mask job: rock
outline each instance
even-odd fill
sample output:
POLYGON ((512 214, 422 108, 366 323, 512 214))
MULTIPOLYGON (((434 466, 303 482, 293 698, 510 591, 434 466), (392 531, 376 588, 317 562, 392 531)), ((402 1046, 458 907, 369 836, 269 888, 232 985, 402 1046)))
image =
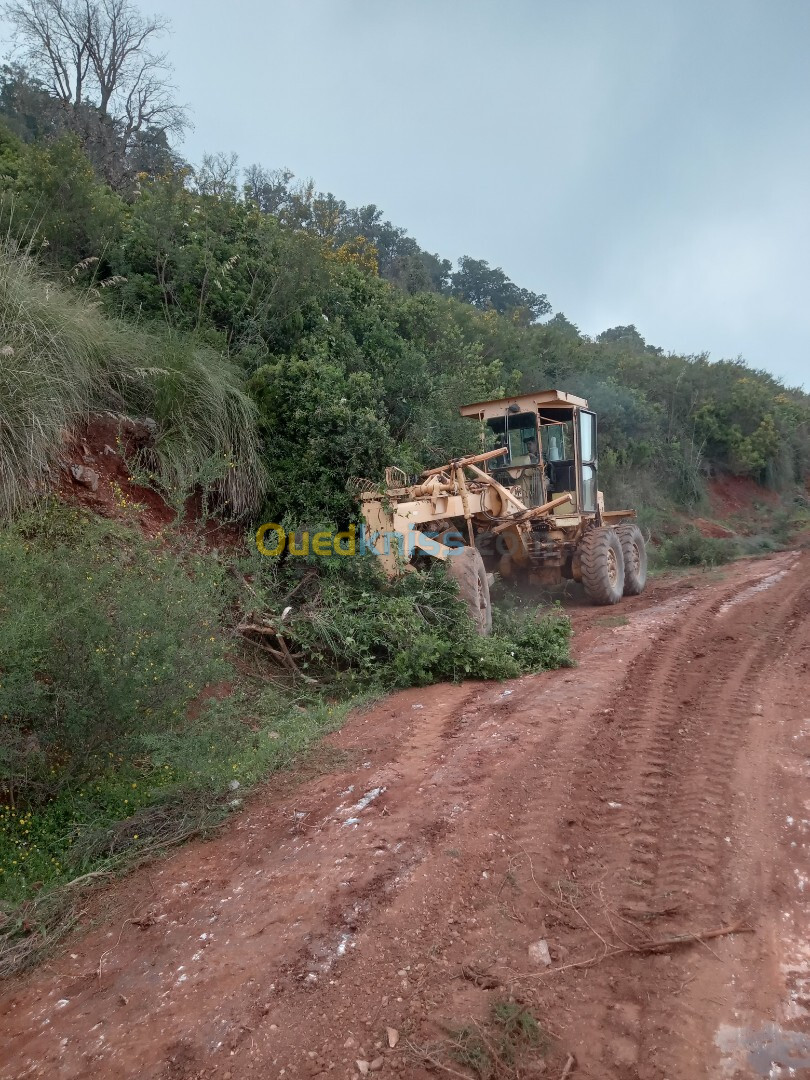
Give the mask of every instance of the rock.
POLYGON ((122 418, 121 425, 122 429, 133 436, 140 444, 147 444, 154 443, 159 431, 159 425, 154 419, 147 417, 128 417, 122 418))
POLYGON ((384 1064, 384 1057, 380 1055, 373 1060, 370 1064, 370 1071, 377 1071, 381 1070, 384 1064))
POLYGON ((349 1036, 344 1043, 344 1049, 351 1049, 357 1046, 357 1041, 354 1037, 349 1036))
POLYGON ((240 787, 240 782, 234 778, 233 780, 229 781, 228 785, 228 789, 232 791, 237 791, 240 787))
POLYGON ((545 966, 551 966, 552 960, 548 944, 544 938, 531 944, 528 949, 529 958, 535 963, 545 966))
POLYGON ((387 1034, 388 1044, 391 1049, 395 1048, 399 1040, 399 1034, 398 1030, 391 1027, 387 1027, 387 1034))
POLYGON ((88 488, 93 492, 98 491, 99 481, 99 474, 93 470, 81 465, 71 465, 70 470, 74 481, 88 488))
POLYGON ((356 1060, 356 1066, 361 1075, 365 1076, 369 1073, 370 1065, 368 1061, 360 1059, 356 1060))

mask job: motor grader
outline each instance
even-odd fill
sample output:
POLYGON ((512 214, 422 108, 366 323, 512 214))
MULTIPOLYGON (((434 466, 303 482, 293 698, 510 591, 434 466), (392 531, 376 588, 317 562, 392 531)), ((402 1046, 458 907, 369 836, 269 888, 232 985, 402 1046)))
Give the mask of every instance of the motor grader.
POLYGON ((432 558, 444 560, 449 574, 454 578, 479 633, 488 634, 492 624, 490 591, 493 575, 551 585, 568 578, 582 583, 592 603, 607 605, 644 591, 648 558, 634 510, 606 510, 597 482, 597 419, 586 400, 554 389, 463 406, 459 413, 480 423, 483 447, 494 442, 494 448, 460 458, 410 479, 402 470, 388 467, 384 486, 362 481, 357 489, 366 525, 366 547, 378 555, 389 578, 432 558))

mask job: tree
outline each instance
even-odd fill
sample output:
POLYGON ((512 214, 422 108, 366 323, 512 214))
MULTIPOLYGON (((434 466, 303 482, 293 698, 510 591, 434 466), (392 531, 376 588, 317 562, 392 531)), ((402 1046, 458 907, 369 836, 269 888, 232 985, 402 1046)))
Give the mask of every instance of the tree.
POLYGON ((537 294, 517 286, 507 277, 501 268, 491 268, 486 260, 477 260, 464 255, 458 262, 459 270, 451 276, 451 290, 453 295, 476 307, 483 309, 493 309, 499 313, 512 312, 522 313, 527 323, 533 322, 543 315, 550 313, 551 307, 545 294, 537 294))
POLYGON ((661 352, 660 348, 648 345, 634 324, 624 326, 618 326, 606 329, 597 336, 597 343, 611 347, 617 347, 630 352, 639 353, 647 352, 657 354, 661 352))
POLYGON ((451 262, 422 250, 417 253, 398 256, 393 261, 388 271, 387 278, 408 294, 413 295, 423 292, 431 292, 440 293, 446 290, 452 268, 451 262))
POLYGON ((28 142, 54 134, 58 127, 55 123, 59 109, 44 87, 32 80, 29 74, 19 64, 5 64, 0 69, 0 118, 13 133, 28 142))
POLYGON ((124 213, 121 198, 97 178, 75 135, 70 134, 36 143, 26 144, 0 127, 0 232, 22 248, 30 246, 44 261, 67 270, 86 259, 92 258, 94 273, 99 270, 98 260, 119 241, 124 213))
POLYGON ((567 337, 578 339, 581 337, 579 327, 568 319, 563 312, 558 312, 543 325, 567 337))
POLYGON ((268 170, 254 163, 245 170, 245 195, 248 200, 256 205, 263 213, 279 216, 290 197, 290 183, 294 178, 292 171, 285 169, 268 170))
POLYGON ((237 194, 239 170, 238 163, 238 156, 232 152, 228 154, 220 152, 215 154, 207 153, 203 155, 202 163, 195 173, 195 186, 198 193, 221 199, 226 197, 235 198, 237 194))
POLYGON ((186 111, 174 102, 166 54, 153 51, 152 45, 169 29, 167 19, 143 16, 133 5, 132 0, 10 0, 0 9, 11 25, 16 46, 31 75, 62 108, 71 128, 81 137, 92 157, 103 162, 102 172, 114 183, 121 180, 122 161, 148 130, 180 133, 188 124, 186 111))

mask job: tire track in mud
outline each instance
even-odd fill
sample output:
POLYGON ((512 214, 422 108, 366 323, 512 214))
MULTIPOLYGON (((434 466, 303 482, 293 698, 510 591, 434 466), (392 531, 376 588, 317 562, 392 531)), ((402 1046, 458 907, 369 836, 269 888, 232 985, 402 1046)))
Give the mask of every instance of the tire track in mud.
MULTIPOLYGON (((548 897, 560 897, 555 910, 545 903, 545 923, 578 961, 600 949, 590 926, 610 940, 630 934, 635 941, 650 927, 652 938, 715 924, 744 914, 753 897, 723 893, 731 847, 726 839, 733 806, 734 765, 752 708, 751 688, 760 669, 770 660, 784 627, 806 605, 808 589, 796 571, 796 558, 787 556, 784 573, 771 584, 767 606, 751 580, 726 584, 697 599, 676 621, 666 622, 631 666, 617 691, 583 724, 573 724, 555 743, 559 758, 549 786, 536 797, 508 838, 512 850, 531 851, 534 868, 548 897), (628 930, 616 915, 663 913, 628 930), (757 615, 751 625, 747 620, 749 598, 757 615), (577 904, 567 904, 569 888, 577 904)), ((583 1076, 637 1080, 639 1064, 673 1039, 673 999, 659 978, 646 983, 650 959, 638 961, 642 975, 630 975, 618 999, 615 963, 587 972, 587 988, 572 974, 570 992, 594 1002, 588 1025, 602 1029, 595 1042, 607 1046, 607 1057, 592 1074, 583 1060, 583 1076)), ((642 1075, 693 1080, 701 1071, 678 1074, 672 1070, 642 1075)), ((523 874, 521 885, 530 893, 535 883, 523 874)))
POLYGON ((727 588, 700 602, 682 622, 669 629, 636 661, 607 711, 607 724, 595 727, 573 778, 569 807, 578 827, 567 833, 570 847, 600 847, 601 864, 586 869, 606 882, 617 903, 642 906, 675 891, 697 885, 700 877, 716 865, 716 832, 711 817, 727 805, 730 766, 737 748, 735 737, 745 705, 744 684, 764 658, 792 607, 799 603, 790 584, 788 595, 769 615, 767 634, 746 644, 739 640, 747 631, 732 634, 717 620, 720 609, 739 591, 739 586, 727 588), (727 653, 737 654, 729 668, 727 653), (685 866, 683 852, 690 851, 685 866))
MULTIPOLYGON (((582 884, 598 882, 603 909, 595 902, 587 913, 593 926, 605 924, 604 935, 616 931, 609 912, 666 913, 655 919, 655 937, 728 921, 745 916, 756 898, 749 892, 738 896, 728 884, 731 849, 730 823, 734 812, 734 765, 758 702, 751 697, 759 672, 772 657, 785 627, 806 611, 810 586, 795 573, 788 573, 771 587, 769 605, 758 603, 752 621, 746 619, 747 606, 733 604, 735 589, 715 593, 673 627, 636 662, 612 704, 612 723, 594 733, 571 788, 569 804, 577 826, 562 832, 575 854, 566 873, 582 884)), ((691 1079, 701 1074, 700 1057, 683 1042, 683 1022, 669 993, 653 990, 642 978, 629 975, 623 999, 602 1015, 605 1042, 625 1048, 613 1065, 600 1066, 599 1077, 691 1079), (660 1072, 654 1063, 658 1048, 676 1043, 692 1063, 681 1073, 669 1059, 660 1072), (635 1045, 628 1050, 628 1030, 635 1045)), ((607 1001, 616 993, 615 970, 598 969, 590 975, 589 997, 607 1001)), ((679 964, 676 959, 669 972, 676 987, 679 964)))
MULTIPOLYGON (((747 627, 738 636, 725 634, 720 638, 718 650, 710 646, 702 655, 681 653, 681 659, 691 667, 659 720, 654 741, 657 784, 646 787, 638 813, 639 826, 655 838, 651 849, 644 848, 644 866, 649 883, 638 898, 643 900, 651 895, 675 899, 685 895, 693 906, 699 902, 705 910, 719 907, 719 899, 710 879, 717 878, 726 844, 724 826, 729 816, 734 760, 754 703, 750 702, 751 685, 791 612, 803 601, 792 591, 768 612, 763 630, 757 625, 753 636, 747 627), (738 658, 729 665, 724 661, 730 647, 740 647, 738 658)), ((633 856, 637 858, 637 846, 633 842, 633 856)))
MULTIPOLYGON (((739 813, 735 763, 748 737, 752 720, 763 710, 756 698, 757 681, 789 623, 808 608, 810 584, 789 580, 770 608, 759 608, 756 621, 739 635, 748 639, 735 664, 726 669, 702 672, 707 688, 693 727, 698 730, 679 755, 664 795, 667 820, 678 823, 675 830, 662 836, 652 890, 655 895, 684 901, 684 912, 679 921, 703 927, 753 920, 760 906, 760 878, 737 881, 730 867, 736 848, 735 820, 739 813)), ((641 1056, 655 1058, 655 1047, 678 1045, 680 1067, 661 1064, 660 1076, 672 1080, 690 1080, 706 1065, 706 1047, 699 1039, 684 1037, 683 1021, 666 996, 648 997, 642 1020, 641 1056)), ((756 798, 756 787, 766 782, 762 772, 758 778, 750 777, 744 791, 749 802, 756 798)), ((672 972, 684 970, 684 964, 676 957, 672 972)))

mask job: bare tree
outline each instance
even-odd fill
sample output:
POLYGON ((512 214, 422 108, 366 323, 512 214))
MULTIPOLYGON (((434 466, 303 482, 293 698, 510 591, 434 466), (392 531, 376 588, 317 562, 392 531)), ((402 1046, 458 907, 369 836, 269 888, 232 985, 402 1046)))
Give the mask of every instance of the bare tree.
POLYGON ((170 29, 167 19, 145 16, 128 0, 9 0, 0 9, 11 25, 18 52, 33 75, 40 79, 58 101, 75 109, 92 106, 104 121, 110 120, 128 150, 139 133, 154 127, 178 133, 189 124, 184 108, 174 103, 167 54, 154 51, 152 45, 170 29))
POLYGON ((221 198, 229 192, 236 192, 239 176, 238 158, 237 154, 232 152, 228 154, 220 152, 215 154, 205 153, 200 166, 196 171, 194 182, 194 186, 199 193, 205 195, 213 195, 221 198))
POLYGON ((11 24, 14 37, 22 58, 32 74, 48 87, 54 96, 64 104, 81 105, 84 99, 85 81, 90 65, 90 58, 88 46, 89 28, 78 2, 69 4, 58 0, 24 0, 5 4, 1 11, 11 24))

